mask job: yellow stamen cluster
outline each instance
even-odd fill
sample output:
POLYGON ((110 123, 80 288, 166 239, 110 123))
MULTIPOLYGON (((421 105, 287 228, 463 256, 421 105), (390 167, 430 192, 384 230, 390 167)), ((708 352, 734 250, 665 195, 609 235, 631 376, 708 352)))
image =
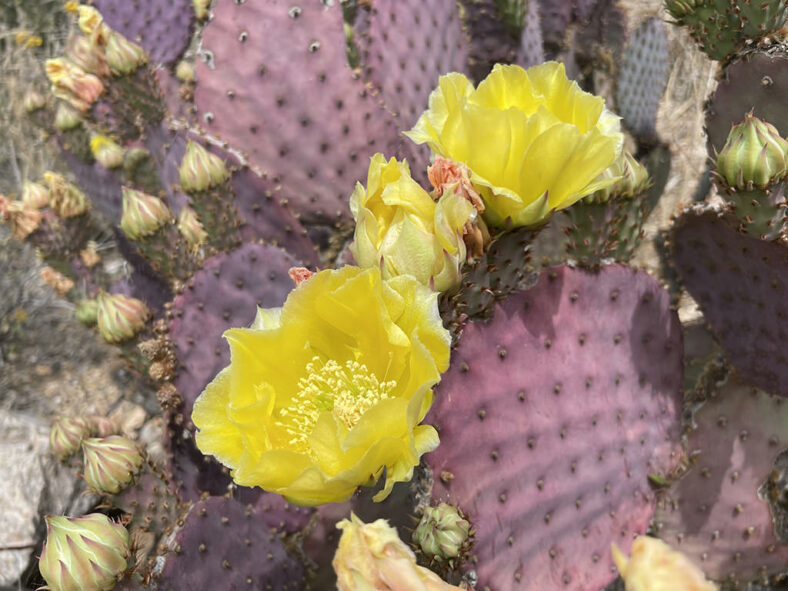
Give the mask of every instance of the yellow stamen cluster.
POLYGON ((289 442, 297 451, 308 451, 308 439, 316 424, 321 413, 330 412, 348 429, 354 428, 365 412, 383 400, 390 397, 396 385, 396 381, 381 381, 362 363, 352 360, 347 361, 341 364, 334 360, 322 361, 320 357, 315 356, 305 367, 306 376, 298 380, 298 392, 293 398, 290 406, 281 410, 279 423, 292 438, 289 442))

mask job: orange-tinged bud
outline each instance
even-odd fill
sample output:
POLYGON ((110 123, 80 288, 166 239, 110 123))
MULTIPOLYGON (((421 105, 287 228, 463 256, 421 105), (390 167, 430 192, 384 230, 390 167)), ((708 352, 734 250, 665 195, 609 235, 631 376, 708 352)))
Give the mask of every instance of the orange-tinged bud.
POLYGON ((101 134, 94 134, 90 141, 90 146, 91 152, 96 160, 104 167, 110 169, 118 168, 123 164, 124 158, 124 151, 122 147, 109 137, 101 134))
POLYGON ((132 338, 135 334, 143 329, 150 313, 146 305, 140 300, 120 294, 109 294, 101 291, 98 296, 98 305, 97 322, 99 331, 106 342, 117 343, 132 338))
POLYGON ((101 261, 101 258, 97 251, 98 247, 97 243, 92 240, 87 243, 85 248, 80 251, 80 257, 82 261, 88 268, 92 268, 101 261))
POLYGON ((183 206, 180 211, 178 223, 178 229, 188 244, 194 248, 197 248, 204 243, 208 235, 193 209, 188 206, 183 206))
POLYGON ((14 236, 22 240, 38 228, 42 218, 41 213, 37 210, 28 206, 21 201, 12 201, 0 195, 0 220, 10 225, 14 236))
POLYGON ((29 181, 23 182, 22 201, 27 207, 35 209, 40 209, 48 206, 50 198, 49 190, 40 183, 29 181))
POLYGON ((113 75, 117 76, 121 76, 130 74, 148 62, 148 56, 143 48, 127 39, 122 35, 114 31, 110 33, 108 40, 105 53, 107 62, 113 75))
POLYGON ((187 192, 201 192, 222 184, 229 179, 230 175, 222 159, 206 150, 203 146, 195 142, 189 141, 186 146, 186 150, 179 169, 181 188, 187 192))
POLYGON ((61 461, 65 460, 79 449, 83 439, 90 435, 90 428, 87 421, 78 417, 68 417, 58 416, 53 421, 50 429, 49 440, 51 450, 61 461))
POLYGON ((74 286, 74 282, 66 276, 52 268, 47 266, 42 268, 40 272, 41 277, 44 282, 54 289, 59 296, 64 297, 74 286))
POLYGON ((55 96, 64 100, 80 111, 87 111, 104 91, 104 86, 100 79, 94 75, 86 72, 81 68, 66 59, 59 58, 46 60, 45 71, 52 85, 51 91, 55 96))
POLYGON ((63 176, 57 173, 48 171, 44 173, 44 178, 48 185, 50 194, 50 207, 57 215, 63 218, 69 218, 78 216, 86 212, 88 208, 88 204, 86 196, 76 186, 71 183, 63 176))
POLYGON ((120 227, 129 238, 136 240, 153 234, 162 226, 171 220, 171 215, 169 210, 162 200, 154 196, 124 186, 122 190, 123 198, 123 212, 120 227))
POLYGON ((106 515, 96 513, 77 518, 47 515, 45 519, 47 526, 47 536, 39 562, 39 569, 50 591, 108 591, 114 588, 117 581, 127 568, 130 551, 129 534, 125 527, 112 521, 106 515))
POLYGON ((132 441, 124 437, 115 435, 105 437, 85 439, 82 443, 84 470, 83 478, 90 488, 97 493, 116 494, 128 485, 143 463, 143 457, 138 448, 132 441))

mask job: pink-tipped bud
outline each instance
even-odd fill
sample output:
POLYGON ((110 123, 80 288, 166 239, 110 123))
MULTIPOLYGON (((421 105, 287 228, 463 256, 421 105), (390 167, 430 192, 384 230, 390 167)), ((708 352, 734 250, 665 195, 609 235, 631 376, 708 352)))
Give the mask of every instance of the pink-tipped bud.
POLYGON ((90 427, 92 435, 99 438, 103 438, 119 434, 119 427, 116 421, 110 418, 99 415, 93 415, 86 418, 90 427))
POLYGON ((50 449, 59 460, 64 461, 79 449, 83 440, 90 435, 90 428, 87 421, 78 417, 73 418, 69 417, 58 416, 53 421, 50 430, 49 439, 50 449))
POLYGON ((183 206, 180 211, 178 223, 178 229, 188 244, 193 248, 198 248, 207 240, 208 235, 193 209, 188 206, 183 206))
POLYGON ((84 439, 82 443, 84 471, 83 477, 90 489, 97 493, 116 494, 128 485, 139 470, 143 462, 143 457, 138 448, 132 441, 122 436, 113 435, 108 437, 84 439))
POLYGON ((21 201, 12 201, 0 195, 0 221, 10 225, 13 235, 19 239, 23 239, 36 230, 41 222, 42 216, 39 211, 27 205, 21 201))
POLYGON ((40 183, 29 181, 23 182, 22 201, 27 207, 34 209, 41 209, 48 206, 50 198, 49 190, 40 183))
POLYGON ((186 146, 186 150, 179 169, 181 188, 187 192, 201 192, 222 184, 229 179, 230 175, 222 159, 206 150, 203 146, 195 142, 189 141, 186 146))
POLYGON ((452 190, 472 203, 477 212, 483 213, 485 209, 484 203, 481 197, 474 187, 470 179, 470 169, 464 164, 436 155, 433 164, 428 167, 428 178, 434 188, 433 197, 437 200, 448 190, 452 190))
POLYGON ((109 294, 101 291, 98 296, 98 305, 97 322, 99 331, 106 342, 117 343, 130 339, 143 329, 150 313, 146 305, 140 300, 119 294, 109 294))
POLYGON ((130 41, 119 33, 113 31, 109 36, 106 48, 106 60, 113 75, 118 76, 128 75, 132 73, 140 67, 148 62, 148 56, 143 48, 130 41))
POLYGON ((80 111, 87 111, 104 91, 104 86, 100 79, 94 75, 86 72, 81 68, 66 59, 60 58, 47 60, 45 66, 46 74, 52 85, 51 91, 55 96, 64 100, 80 111))
POLYGON ((88 202, 86 196, 76 186, 71 183, 63 176, 57 173, 46 171, 43 176, 49 188, 50 198, 50 207, 56 214, 62 218, 69 218, 78 216, 86 212, 88 208, 88 202))
POLYGON ((47 536, 39 562, 39 569, 50 591, 110 591, 127 568, 131 550, 128 530, 121 525, 112 521, 106 515, 96 513, 77 518, 62 516, 46 516, 47 536))
POLYGON ((123 210, 121 222, 121 228, 128 237, 135 240, 154 234, 157 230, 171 220, 170 211, 161 199, 143 192, 123 187, 122 191, 123 197, 123 210))
POLYGON ((288 272, 291 279, 294 283, 297 288, 302 282, 307 280, 312 277, 316 273, 304 267, 291 267, 288 272))
POLYGON ((35 90, 30 90, 25 95, 23 101, 23 109, 29 114, 44 108, 46 105, 46 98, 35 90))
POLYGON ((79 112, 66 103, 59 101, 55 116, 55 126, 59 131, 64 132, 74 129, 81 124, 83 120, 79 112))

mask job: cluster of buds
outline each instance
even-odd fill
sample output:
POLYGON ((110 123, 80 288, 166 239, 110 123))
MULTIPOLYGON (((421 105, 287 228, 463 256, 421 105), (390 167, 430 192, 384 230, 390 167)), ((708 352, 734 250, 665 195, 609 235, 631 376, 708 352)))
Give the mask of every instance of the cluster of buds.
POLYGON ((740 125, 734 125, 723 148, 717 156, 717 173, 728 188, 742 190, 763 189, 781 180, 786 174, 788 163, 788 142, 782 137, 774 126, 755 117, 751 110, 740 125))
POLYGON ((97 304, 97 321, 99 332, 106 341, 112 343, 118 343, 130 339, 143 329, 150 314, 146 305, 140 300, 120 294, 109 294, 103 291, 98 293, 97 304))
POLYGON ((181 188, 188 193, 202 192, 221 185, 230 178, 230 174, 221 158, 209 152, 202 146, 196 142, 188 141, 186 148, 179 170, 181 188))
POLYGON ((154 234, 159 228, 168 223, 171 219, 170 211, 161 199, 143 192, 124 187, 122 191, 123 199, 123 209, 120 227, 128 237, 135 240, 154 234))

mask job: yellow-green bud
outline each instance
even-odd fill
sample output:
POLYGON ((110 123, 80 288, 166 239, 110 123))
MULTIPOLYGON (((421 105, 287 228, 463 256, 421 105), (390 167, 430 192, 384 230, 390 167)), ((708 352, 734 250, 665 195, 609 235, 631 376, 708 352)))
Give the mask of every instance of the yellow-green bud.
POLYGON ((80 322, 87 326, 91 326, 95 325, 97 321, 98 305, 96 299, 82 299, 76 303, 75 316, 80 322))
POLYGON ((32 113, 38 110, 43 109, 46 105, 46 98, 34 90, 29 90, 26 94, 23 100, 23 108, 28 113, 32 113))
POLYGON ((209 8, 212 0, 193 0, 193 4, 195 15, 199 20, 203 20, 207 18, 209 14, 209 8))
POLYGON ((229 179, 230 175, 222 159, 215 155, 210 153, 202 146, 196 142, 188 141, 185 153, 179 169, 181 187, 186 192, 201 192, 222 184, 229 179))
POLYGON ((112 31, 109 36, 105 52, 107 63, 113 75, 120 76, 131 74, 140 67, 148 62, 148 56, 143 48, 127 39, 119 33, 112 31))
POLYGON ((583 200, 588 203, 605 203, 612 198, 627 199, 642 195, 649 187, 651 182, 648 172, 632 155, 626 148, 619 158, 599 176, 597 180, 604 179, 619 179, 610 185, 593 193, 583 200))
POLYGON ((117 343, 129 339, 143 329, 150 313, 146 305, 140 300, 119 294, 109 294, 101 291, 98 296, 98 305, 97 322, 99 331, 106 342, 117 343))
POLYGON ((176 78, 182 82, 193 82, 195 78, 194 68, 192 64, 186 60, 182 60, 177 64, 175 72, 176 78))
POLYGON ((183 206, 179 214, 178 229, 188 244, 194 248, 197 248, 204 243, 208 235, 193 209, 188 206, 183 206))
POLYGON ((39 569, 50 591, 110 591, 127 568, 131 552, 129 534, 125 527, 112 521, 106 515, 96 513, 77 518, 47 515, 45 519, 47 526, 47 536, 39 562, 39 569))
POLYGON ((133 171, 142 163, 151 158, 150 152, 144 148, 133 147, 126 150, 125 153, 123 166, 126 171, 133 171))
POLYGON ((90 435, 90 427, 87 421, 81 418, 77 417, 72 418, 68 417, 58 416, 53 420, 50 428, 49 441, 51 450, 57 458, 63 461, 73 454, 79 449, 83 439, 90 435))
POLYGON ((729 187, 741 189, 765 188, 783 178, 786 173, 788 142, 782 138, 774 126, 757 118, 750 111, 741 124, 733 126, 722 151, 717 155, 717 172, 729 187))
POLYGON ((90 141, 91 152, 96 160, 103 166, 108 169, 113 169, 123 165, 124 151, 122 147, 109 137, 101 134, 94 134, 90 141))
POLYGON ((82 118, 77 110, 71 107, 66 103, 59 101, 55 116, 55 127, 60 131, 64 132, 74 129, 82 123, 82 118))
POLYGON ((87 211, 88 205, 86 196, 74 185, 61 175, 50 171, 46 171, 43 176, 49 187, 50 199, 50 206, 55 213, 63 218, 68 218, 80 215, 87 211))
POLYGON ((425 554, 440 560, 454 558, 458 556, 470 533, 470 524, 460 513, 457 508, 441 502, 438 506, 426 508, 421 520, 413 534, 413 539, 420 547, 425 554))
POLYGON ((162 226, 171 220, 171 215, 169 210, 162 200, 154 196, 122 186, 123 204, 123 212, 120 226, 126 235, 134 241, 154 233, 162 226))
POLYGON ((138 448, 132 441, 124 437, 115 435, 105 437, 85 439, 82 443, 84 471, 83 477, 88 486, 97 493, 116 494, 126 487, 140 468, 143 462, 143 457, 138 448))
POLYGON ((22 202, 27 206, 34 209, 40 209, 49 206, 50 197, 49 190, 40 183, 26 181, 23 183, 22 198, 22 202))

